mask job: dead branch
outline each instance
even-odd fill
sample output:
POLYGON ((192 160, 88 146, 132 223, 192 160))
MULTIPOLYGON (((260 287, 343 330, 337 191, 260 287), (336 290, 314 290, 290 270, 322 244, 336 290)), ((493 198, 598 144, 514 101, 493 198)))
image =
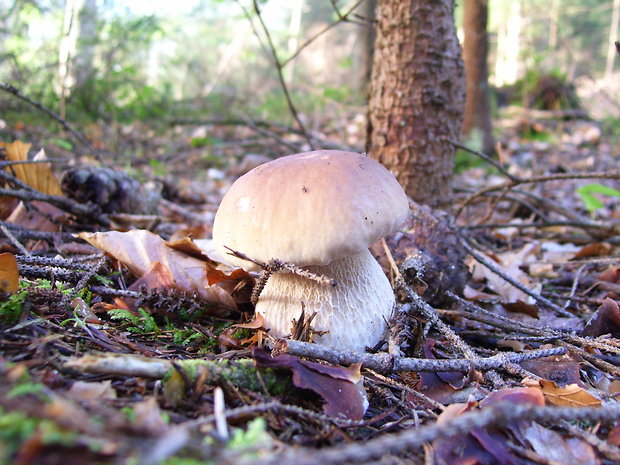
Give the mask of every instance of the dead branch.
MULTIPOLYGON (((42 193, 31 188, 14 189, 0 188, 0 195, 13 197, 25 202, 32 201, 40 201, 48 203, 57 207, 69 213, 81 218, 89 218, 101 225, 106 226, 110 224, 110 218, 105 214, 97 211, 96 206, 80 204, 66 197, 46 194, 42 193)), ((0 170, 0 178, 3 178, 5 173, 0 170)))
POLYGON ((347 463, 364 463, 372 459, 377 459, 388 454, 395 454, 415 450, 425 444, 441 438, 446 438, 467 433, 477 428, 484 428, 497 425, 506 425, 519 421, 547 422, 553 424, 563 420, 570 421, 581 421, 604 422, 615 421, 620 415, 620 405, 609 405, 604 408, 589 408, 555 407, 528 405, 518 405, 511 403, 503 403, 472 411, 438 424, 434 423, 417 428, 412 428, 396 433, 375 438, 362 443, 355 443, 328 448, 320 450, 295 448, 280 454, 276 454, 264 460, 253 461, 253 465, 279 465, 283 463, 294 463, 298 465, 313 465, 319 463, 323 465, 339 465, 347 463))
POLYGON ((5 91, 11 94, 34 107, 46 114, 57 122, 68 132, 73 136, 73 138, 86 147, 92 152, 100 163, 103 164, 103 161, 99 152, 93 148, 89 141, 78 131, 74 128, 65 120, 39 102, 33 100, 20 92, 17 88, 10 84, 0 82, 0 89, 5 91))
POLYGON ((332 0, 331 3, 334 10, 337 16, 337 20, 328 24, 301 44, 293 54, 281 62, 282 68, 295 59, 304 49, 321 36, 336 26, 343 22, 359 23, 356 21, 350 19, 350 17, 358 7, 365 0, 357 0, 346 12, 342 13, 339 9, 334 1, 332 0))
MULTIPOLYGON (((260 7, 257 1, 253 0, 253 10, 257 17, 267 40, 267 51, 271 56, 277 73, 278 79, 290 112, 311 149, 314 145, 301 119, 293 102, 287 85, 284 78, 283 67, 278 57, 277 52, 269 31, 262 17, 260 7)), ((241 3, 237 2, 242 9, 245 15, 248 19, 256 36, 260 41, 260 36, 254 25, 251 15, 241 3)), ((261 45, 264 45, 261 40, 261 45)))
POLYGON ((385 353, 372 354, 356 352, 347 350, 338 350, 321 345, 283 339, 278 339, 274 348, 274 353, 283 353, 323 360, 336 365, 349 365, 355 363, 361 363, 366 367, 383 374, 388 374, 401 371, 417 372, 421 371, 438 372, 450 371, 455 372, 467 372, 472 369, 483 370, 502 369, 509 363, 517 363, 527 360, 567 353, 565 348, 558 348, 534 350, 520 353, 507 352, 488 357, 478 357, 471 359, 460 359, 438 360, 398 357, 385 353))
POLYGON ((611 179, 616 180, 620 179, 620 170, 613 170, 606 172, 574 173, 563 173, 535 176, 528 178, 519 178, 499 184, 481 189, 468 197, 459 207, 455 214, 455 219, 461 214, 465 207, 478 198, 489 193, 512 188, 522 184, 529 184, 554 181, 584 179, 611 179))
POLYGON ((456 141, 452 140, 447 141, 455 147, 466 151, 479 157, 496 168, 505 176, 514 182, 518 182, 522 179, 511 174, 497 161, 488 155, 480 151, 472 149, 456 141))

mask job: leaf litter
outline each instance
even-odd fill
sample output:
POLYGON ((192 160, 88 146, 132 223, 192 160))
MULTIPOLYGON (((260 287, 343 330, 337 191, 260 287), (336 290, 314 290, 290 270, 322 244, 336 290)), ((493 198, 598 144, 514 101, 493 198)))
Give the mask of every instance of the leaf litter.
MULTIPOLYGON (((422 208, 401 232, 372 248, 388 274, 395 273, 393 259, 404 279, 397 291, 400 305, 412 305, 401 286, 413 288, 431 304, 445 326, 438 325, 427 313, 402 311, 409 316, 400 324, 392 356, 420 357, 432 360, 465 359, 554 347, 564 347, 566 354, 495 366, 491 371, 373 373, 361 364, 326 363, 313 355, 271 354, 271 340, 260 319, 254 319, 250 296, 256 276, 224 266, 205 243, 219 199, 239 170, 231 165, 229 176, 209 179, 199 191, 188 172, 169 185, 156 215, 140 213, 103 227, 74 212, 34 200, 18 204, 8 197, 1 200, 5 239, 0 260, 2 299, 0 306, 0 424, 16 426, 3 430, 1 454, 17 463, 49 463, 53 455, 68 463, 127 463, 137 457, 154 464, 193 459, 199 463, 274 463, 281 454, 292 454, 302 462, 317 452, 357 445, 371 457, 414 463, 494 464, 565 463, 604 464, 620 460, 619 416, 582 423, 522 420, 472 427, 464 433, 434 433, 424 448, 381 447, 391 435, 420 431, 440 425, 447 431, 462 418, 483 418, 486 412, 506 405, 563 409, 592 412, 616 411, 620 384, 618 328, 618 246, 612 227, 619 215, 612 191, 593 182, 568 180, 532 183, 500 199, 485 194, 473 201, 464 193, 456 201, 467 206, 454 222, 422 208), (486 259, 499 267, 504 277, 468 256, 459 246, 464 235, 486 259), (536 298, 516 288, 506 277, 532 291, 536 298), (551 300, 557 307, 542 304, 539 295, 551 300), (137 229, 132 224, 148 224, 151 231, 137 229), (192 231, 195 240, 182 235, 192 231), (558 314, 559 307, 571 315, 558 314)), ((528 150, 537 155, 537 168, 552 172, 589 152, 599 157, 599 170, 613 169, 615 163, 605 150, 585 145, 539 150, 507 132, 502 149, 503 160, 522 178, 539 175, 527 164, 528 150)), ((38 191, 71 199, 71 192, 62 189, 48 163, 41 163, 36 170, 5 171, 38 191)), ((505 178, 476 167, 456 183, 474 190, 503 183, 505 178)), ((25 160, 29 144, 2 145, 14 160, 25 160)), ((97 204, 88 203, 98 219, 97 204)))

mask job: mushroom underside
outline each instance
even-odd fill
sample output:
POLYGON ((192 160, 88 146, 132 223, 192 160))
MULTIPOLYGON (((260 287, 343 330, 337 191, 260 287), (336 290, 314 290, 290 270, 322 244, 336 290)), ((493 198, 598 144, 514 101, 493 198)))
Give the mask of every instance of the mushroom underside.
POLYGON ((292 323, 293 319, 299 319, 303 305, 307 317, 317 312, 311 325, 315 331, 328 331, 323 336, 314 336, 314 342, 340 349, 362 351, 377 344, 383 335, 387 322, 392 315, 395 299, 390 283, 379 265, 366 248, 361 252, 335 260, 326 266, 307 266, 303 268, 313 273, 336 280, 337 286, 319 283, 295 274, 282 272, 273 274, 262 291, 255 311, 264 317, 266 326, 274 337, 280 337, 291 334, 292 323))

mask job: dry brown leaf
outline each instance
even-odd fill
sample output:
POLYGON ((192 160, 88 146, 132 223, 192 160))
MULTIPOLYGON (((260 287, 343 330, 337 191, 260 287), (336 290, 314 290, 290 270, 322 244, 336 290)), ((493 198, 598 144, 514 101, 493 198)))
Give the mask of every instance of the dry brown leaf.
MULTIPOLYGON (((171 287, 189 293, 195 293, 205 300, 230 308, 236 308, 236 304, 227 287, 216 284, 209 285, 209 273, 215 270, 213 263, 206 258, 200 259, 170 247, 162 238, 148 231, 142 230, 134 230, 126 232, 80 233, 78 236, 101 250, 106 252, 125 265, 135 276, 144 277, 143 283, 152 288, 167 288, 171 287)), ((244 279, 248 275, 243 273, 244 279)))
POLYGON ((253 329, 257 329, 264 328, 264 318, 262 314, 258 313, 257 313, 252 321, 245 323, 239 324, 235 324, 232 326, 239 328, 253 329))
POLYGON ((573 256, 573 259, 581 259, 585 258, 603 256, 607 256, 610 254, 612 247, 609 243, 597 242, 585 246, 578 252, 573 256))
POLYGON ((100 403, 102 399, 117 399, 116 390, 113 388, 110 380, 98 382, 88 382, 79 380, 74 382, 68 392, 71 396, 90 403, 100 403))
MULTIPOLYGON (((535 285, 530 279, 527 273, 522 270, 521 266, 530 263, 536 258, 535 255, 539 248, 539 244, 535 243, 526 244, 521 250, 507 252, 493 256, 496 266, 513 279, 523 285, 534 290, 538 290, 539 285, 535 285)), ((470 264, 474 280, 479 280, 486 279, 488 288, 492 290, 499 295, 502 303, 513 303, 520 301, 532 305, 535 301, 529 296, 486 267, 471 259, 470 264)))
POLYGON ((541 379, 539 383, 546 400, 551 404, 558 406, 577 407, 601 407, 601 400, 597 398, 576 384, 571 384, 561 389, 555 382, 541 379))
POLYGON ((15 294, 19 289, 19 275, 17 262, 15 256, 10 253, 0 253, 0 291, 15 294))
POLYGON ((357 420, 362 419, 368 405, 364 389, 358 383, 361 378, 360 368, 362 364, 354 364, 349 367, 334 366, 305 360, 288 354, 272 355, 259 348, 254 348, 252 353, 256 366, 260 368, 269 368, 287 369, 292 372, 294 385, 299 388, 312 390, 323 398, 324 402, 323 409, 326 414, 333 416, 343 416, 348 419, 357 420))
MULTIPOLYGON (((63 194, 58 180, 52 171, 50 163, 36 163, 32 164, 18 164, 10 166, 7 170, 13 173, 19 179, 33 188, 43 193, 50 195, 61 195, 63 194)), ((18 140, 12 143, 0 143, 0 147, 5 149, 7 160, 12 161, 24 161, 28 160, 28 151, 32 145, 18 140)), ((32 160, 39 161, 46 160, 47 158, 42 148, 32 160)))
POLYGON ((67 222, 67 213, 60 209, 48 203, 40 201, 30 201, 29 208, 21 201, 5 221, 22 227, 26 229, 42 232, 55 232, 60 231, 61 227, 60 225, 67 222))

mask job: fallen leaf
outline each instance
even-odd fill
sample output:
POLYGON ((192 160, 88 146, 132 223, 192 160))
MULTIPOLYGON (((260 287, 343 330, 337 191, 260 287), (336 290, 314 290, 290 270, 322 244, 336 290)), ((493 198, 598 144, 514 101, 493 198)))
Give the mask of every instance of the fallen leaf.
POLYGON ((571 384, 561 388, 555 382, 541 379, 539 383, 546 400, 551 404, 558 406, 579 407, 601 407, 601 401, 585 390, 576 384, 571 384))
POLYGON ((585 246, 575 254, 572 258, 575 259, 580 259, 592 257, 604 256, 608 256, 610 253, 612 248, 610 244, 602 242, 598 242, 596 243, 592 243, 585 246))
POLYGON ((600 463, 593 449, 589 444, 582 440, 577 438, 571 438, 565 439, 558 433, 533 422, 526 426, 520 428, 522 435, 536 453, 550 462, 566 464, 595 465, 600 463))
POLYGON ((169 430, 170 426, 166 423, 162 417, 162 413, 156 398, 151 396, 146 399, 133 404, 133 409, 134 415, 132 423, 132 430, 137 432, 149 434, 149 436, 158 437, 163 435, 169 430))
POLYGON ((262 314, 258 313, 257 313, 252 321, 245 323, 235 324, 231 326, 239 328, 255 329, 259 329, 264 327, 264 318, 262 314))
POLYGON ((611 283, 620 284, 620 267, 615 266, 605 270, 599 274, 597 278, 602 281, 611 282, 611 283))
POLYGON ((527 387, 522 388, 507 388, 492 392, 486 397, 480 401, 480 406, 485 407, 502 402, 509 402, 516 405, 524 405, 533 404, 542 406, 545 405, 545 400, 540 389, 527 387))
POLYGON ((583 336, 596 337, 608 334, 615 338, 620 338, 620 309, 617 302, 609 298, 606 298, 593 315, 580 333, 583 336))
POLYGON ((355 420, 362 420, 368 404, 363 386, 358 382, 361 378, 360 370, 361 364, 355 364, 348 368, 324 364, 303 360, 295 356, 287 354, 281 354, 274 357, 259 348, 254 348, 252 354, 257 367, 264 368, 269 367, 287 369, 293 373, 293 384, 299 388, 312 390, 324 399, 323 411, 330 416, 338 416, 342 415, 347 418, 355 420))
POLYGON ((71 396, 90 403, 99 403, 103 399, 116 399, 116 390, 112 386, 110 380, 98 382, 87 382, 78 380, 74 382, 68 392, 71 396))
MULTIPOLYGON (((541 246, 537 243, 533 242, 516 251, 512 251, 494 255, 493 258, 487 258, 494 262, 495 266, 500 269, 514 280, 527 287, 537 291, 541 284, 534 284, 530 279, 529 275, 522 270, 521 266, 528 264, 536 259, 536 253, 541 246)), ((527 304, 534 304, 534 299, 509 283, 506 280, 476 261, 472 259, 469 262, 471 269, 473 279, 479 281, 486 280, 488 288, 498 294, 502 303, 513 303, 521 301, 527 304)))
POLYGON ((572 353, 560 356, 546 357, 538 359, 520 362, 520 365, 526 370, 541 377, 546 380, 554 382, 561 387, 564 387, 571 384, 576 384, 582 387, 585 387, 580 377, 581 361, 577 355, 573 359, 572 353))
POLYGON ((620 447, 620 425, 616 425, 609 433, 607 437, 607 441, 611 444, 620 447))
POLYGON ((539 316, 539 309, 537 305, 526 303, 520 299, 515 302, 506 302, 502 304, 505 309, 510 312, 516 313, 520 313, 536 318, 539 316))
MULTIPOLYGON (((247 273, 242 271, 212 285, 209 284, 209 273, 218 273, 213 262, 206 257, 196 259, 196 250, 190 255, 170 246, 160 237, 148 231, 142 230, 133 230, 128 232, 80 233, 78 236, 98 248, 106 252, 129 268, 132 274, 141 278, 140 284, 152 289, 173 289, 192 294, 196 294, 206 301, 230 309, 236 308, 237 304, 233 294, 241 281, 246 280, 251 284, 252 279, 247 273)), ((183 250, 192 249, 184 242, 183 250)))
MULTIPOLYGON (((33 163, 31 164, 14 164, 7 168, 7 171, 13 173, 17 178, 36 190, 49 195, 63 195, 60 183, 52 171, 51 167, 51 163, 33 163)), ((11 143, 4 143, 0 142, 0 148, 4 147, 7 160, 12 161, 24 161, 28 160, 28 154, 31 144, 17 140, 11 143)), ((33 161, 42 161, 47 159, 44 150, 42 149, 33 157, 33 161)))
POLYGON ((10 253, 0 253, 0 291, 12 294, 16 293, 19 289, 19 275, 17 262, 15 256, 10 253))

